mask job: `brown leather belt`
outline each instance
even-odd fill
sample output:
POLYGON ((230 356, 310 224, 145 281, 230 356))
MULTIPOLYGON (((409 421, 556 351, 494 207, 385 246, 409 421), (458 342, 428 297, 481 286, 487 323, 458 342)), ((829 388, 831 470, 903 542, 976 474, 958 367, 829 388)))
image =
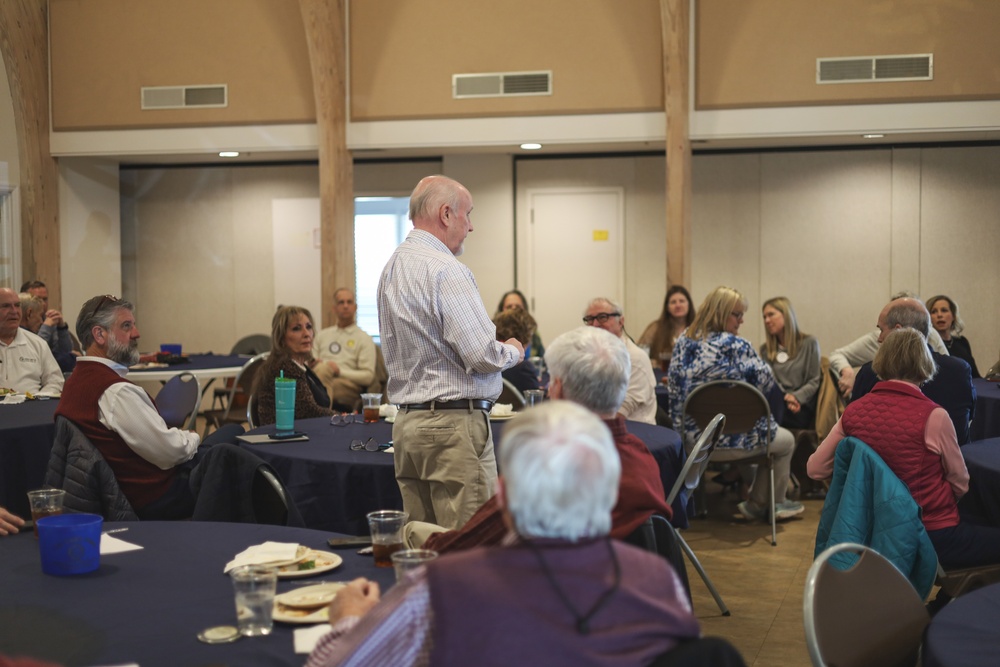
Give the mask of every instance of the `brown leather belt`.
POLYGON ((432 401, 424 403, 400 405, 400 409, 407 410, 455 410, 482 411, 489 412, 492 408, 494 402, 483 399, 460 399, 462 400, 442 401, 432 401))

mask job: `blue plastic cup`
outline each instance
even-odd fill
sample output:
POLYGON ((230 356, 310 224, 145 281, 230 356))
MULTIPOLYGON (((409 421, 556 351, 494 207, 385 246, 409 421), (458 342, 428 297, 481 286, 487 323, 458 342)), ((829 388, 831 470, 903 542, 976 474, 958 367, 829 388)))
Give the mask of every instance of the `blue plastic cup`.
POLYGON ((100 515, 80 513, 51 516, 41 518, 37 521, 42 569, 44 573, 57 576, 64 576, 87 573, 97 570, 100 564, 100 544, 103 519, 100 515))
POLYGON ((161 344, 160 349, 161 353, 165 353, 178 356, 182 355, 182 344, 161 344))
POLYGON ((280 377, 275 379, 276 432, 280 435, 292 433, 294 428, 296 386, 296 379, 280 377))

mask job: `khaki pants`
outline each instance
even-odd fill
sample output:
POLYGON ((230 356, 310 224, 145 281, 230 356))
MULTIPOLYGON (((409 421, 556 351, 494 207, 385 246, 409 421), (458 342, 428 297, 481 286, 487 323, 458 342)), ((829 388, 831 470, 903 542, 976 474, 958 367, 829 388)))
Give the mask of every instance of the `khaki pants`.
POLYGON ((488 415, 481 411, 453 410, 399 410, 393 428, 394 456, 396 478, 409 520, 433 523, 448 530, 459 529, 492 496, 497 478, 497 469, 488 415))

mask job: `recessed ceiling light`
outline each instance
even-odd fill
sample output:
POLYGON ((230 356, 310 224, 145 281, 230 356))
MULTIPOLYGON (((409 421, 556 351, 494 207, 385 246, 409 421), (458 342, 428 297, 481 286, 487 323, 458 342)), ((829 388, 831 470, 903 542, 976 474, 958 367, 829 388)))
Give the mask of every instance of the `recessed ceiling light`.
POLYGON ((237 151, 219 151, 219 157, 228 158, 232 158, 237 157, 241 154, 237 151))
POLYGON ((542 148, 542 145, 539 143, 524 143, 520 145, 520 149, 527 150, 538 150, 542 148))
POLYGON ((865 134, 864 133, 863 138, 868 139, 877 139, 884 138, 885 134, 865 134))

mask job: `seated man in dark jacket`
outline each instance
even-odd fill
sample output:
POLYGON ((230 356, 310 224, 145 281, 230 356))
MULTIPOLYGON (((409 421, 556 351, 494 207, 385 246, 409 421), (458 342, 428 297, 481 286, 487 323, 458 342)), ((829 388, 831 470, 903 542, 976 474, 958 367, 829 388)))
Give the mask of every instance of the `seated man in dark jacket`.
MULTIPOLYGON (((964 445, 970 441, 970 424, 975 410, 976 394, 972 379, 970 366, 962 359, 940 354, 931 349, 931 354, 938 369, 934 377, 920 387, 925 396, 945 409, 953 422, 959 444, 964 445)), ((913 328, 922 334, 926 339, 931 328, 930 317, 925 305, 916 298, 900 298, 890 302, 879 315, 878 326, 880 332, 879 345, 890 331, 901 328, 913 328)), ((870 362, 863 365, 856 376, 851 401, 855 401, 871 391, 878 380, 870 362)))
MULTIPOLYGON (((154 402, 143 389, 126 379, 128 368, 138 362, 138 331, 132 303, 106 295, 91 298, 83 306, 77 319, 77 333, 85 352, 64 387, 56 415, 65 417, 75 424, 101 453, 113 471, 123 493, 141 519, 177 519, 190 517, 194 509, 195 499, 188 482, 201 439, 197 433, 168 427, 157 411, 154 402)), ((230 425, 215 432, 205 443, 232 441, 243 429, 237 425, 230 425)))

